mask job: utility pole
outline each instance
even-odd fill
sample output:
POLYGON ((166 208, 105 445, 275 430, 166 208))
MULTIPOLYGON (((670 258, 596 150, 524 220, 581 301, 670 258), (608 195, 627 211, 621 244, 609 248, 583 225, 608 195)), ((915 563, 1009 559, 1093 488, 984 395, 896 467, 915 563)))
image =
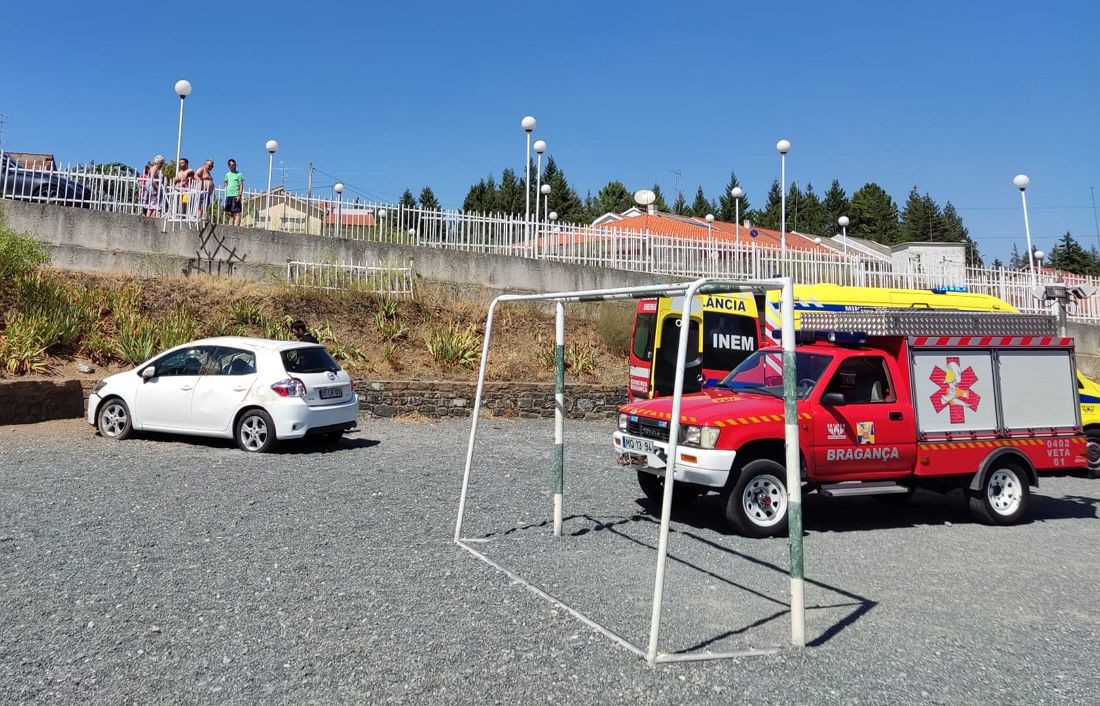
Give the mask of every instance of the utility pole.
POLYGON ((306 193, 307 202, 311 199, 312 189, 312 182, 314 169, 313 168, 312 162, 309 162, 307 167, 308 171, 307 176, 307 195, 306 193))

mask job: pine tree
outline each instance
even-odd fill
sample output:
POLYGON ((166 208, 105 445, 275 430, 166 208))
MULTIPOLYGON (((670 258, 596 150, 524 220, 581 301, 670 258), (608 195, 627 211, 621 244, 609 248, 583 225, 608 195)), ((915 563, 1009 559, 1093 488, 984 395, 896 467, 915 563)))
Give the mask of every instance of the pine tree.
POLYGON ((427 210, 439 210, 441 205, 430 186, 424 186, 420 193, 418 201, 420 208, 427 210))
POLYGON ((698 217, 703 217, 708 214, 713 214, 714 211, 717 210, 712 202, 706 198, 703 188, 699 186, 690 208, 691 214, 698 217))
POLYGON ((599 212, 597 216, 607 213, 621 213, 629 209, 634 205, 632 194, 621 181, 609 181, 598 193, 595 200, 595 207, 599 212))
POLYGON ((417 202, 410 188, 406 188, 406 189, 401 196, 398 205, 403 209, 408 210, 417 209, 417 202))
POLYGON ((815 192, 812 183, 808 183, 800 204, 799 225, 798 232, 808 234, 818 235, 827 237, 832 232, 829 227, 828 218, 823 204, 815 192))
MULTIPOLYGON (((585 221, 587 216, 584 205, 576 191, 568 182, 564 172, 557 164, 553 156, 549 156, 544 167, 542 178, 542 182, 552 187, 549 197, 549 211, 558 213, 558 221, 570 223, 580 223, 585 221)), ((542 214, 540 209, 540 217, 548 217, 548 214, 542 214)))
POLYGON ((655 199, 653 205, 654 209, 659 212, 668 212, 668 205, 658 184, 654 183, 652 190, 655 196, 655 199))
POLYGON ((1096 263, 1090 255, 1073 237, 1068 230, 1052 249, 1048 258, 1049 266, 1055 269, 1080 275, 1085 275, 1096 268, 1096 263))
POLYGON ((821 235, 826 236, 839 232, 838 219, 842 216, 847 216, 850 209, 850 203, 845 192, 841 187, 839 181, 834 179, 824 197, 823 207, 827 221, 827 226, 823 228, 821 235))
POLYGON ((675 199, 671 207, 671 212, 680 215, 686 215, 689 210, 685 199, 682 192, 678 191, 675 199))
POLYGON ((866 184, 854 193, 851 199, 849 218, 851 222, 848 231, 849 235, 866 239, 885 244, 893 244, 899 242, 900 231, 897 206, 893 199, 878 185, 872 182, 866 184))
POLYGON ((1029 269, 1029 262, 1027 257, 1022 255, 1019 251, 1017 246, 1014 242, 1012 248, 1008 265, 1009 269, 1029 269))
POLYGON ((968 231, 952 203, 948 201, 943 208, 941 220, 943 231, 943 239, 948 242, 962 242, 966 244, 966 261, 968 267, 985 267, 977 243, 970 238, 968 231))
POLYGON ((484 213, 492 212, 496 209, 497 189, 494 175, 490 175, 485 179, 479 180, 479 182, 470 188, 463 202, 463 210, 484 213))
POLYGON ((1005 267, 1005 265, 999 258, 995 258, 991 264, 991 267, 995 269, 1001 269, 1005 267))
POLYGON ((497 190, 495 202, 494 211, 515 216, 524 216, 526 207, 523 181, 519 179, 515 172, 509 168, 505 168, 502 173, 500 185, 497 190))
POLYGON ((803 208, 804 195, 796 182, 792 182, 788 190, 786 198, 786 226, 788 231, 803 231, 800 222, 801 212, 803 208))
POLYGON ((915 184, 909 193, 904 211, 901 216, 900 237, 903 242, 940 242, 947 241, 942 214, 938 205, 927 192, 921 197, 915 184))
POLYGON ((782 189, 778 180, 773 179, 767 195, 767 202, 763 211, 754 211, 750 217, 752 222, 766 228, 779 229, 781 224, 781 209, 782 189))
POLYGON ((747 196, 743 193, 739 200, 739 210, 737 201, 730 195, 733 189, 741 186, 735 172, 731 171, 730 178, 723 193, 719 199, 717 219, 734 224, 739 214, 742 220, 751 209, 747 196))

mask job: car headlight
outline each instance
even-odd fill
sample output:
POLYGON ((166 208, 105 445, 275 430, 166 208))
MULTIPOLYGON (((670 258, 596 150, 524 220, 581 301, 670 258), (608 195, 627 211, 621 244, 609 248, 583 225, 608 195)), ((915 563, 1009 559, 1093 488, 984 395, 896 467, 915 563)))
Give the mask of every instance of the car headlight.
POLYGON ((618 416, 618 430, 625 432, 628 430, 628 423, 629 419, 628 415, 624 413, 620 413, 618 416))
POLYGON ((716 427, 712 427, 688 425, 682 428, 681 439, 680 443, 685 445, 711 449, 715 448, 719 437, 720 430, 716 427))
POLYGON ((98 394, 106 385, 106 381, 98 381, 92 390, 92 394, 98 394))

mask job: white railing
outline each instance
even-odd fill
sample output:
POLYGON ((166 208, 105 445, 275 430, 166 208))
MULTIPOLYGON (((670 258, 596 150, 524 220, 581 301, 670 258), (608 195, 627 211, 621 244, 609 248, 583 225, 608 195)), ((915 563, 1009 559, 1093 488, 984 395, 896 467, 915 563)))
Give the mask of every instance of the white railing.
MULTIPOLYGON (((243 195, 239 225, 321 237, 380 242, 510 256, 684 277, 718 276, 765 277, 779 273, 790 274, 799 282, 916 289, 965 286, 971 291, 997 296, 1024 312, 1048 311, 1034 296, 1030 272, 1016 270, 927 266, 916 260, 902 265, 851 248, 848 254, 789 248, 785 259, 777 247, 753 246, 750 241, 709 240, 703 227, 698 238, 673 237, 639 230, 544 221, 527 225, 521 215, 421 209, 382 203, 360 203, 283 192, 247 190, 243 195)), ((151 183, 128 170, 90 166, 61 169, 40 169, 15 166, 0 152, 0 196, 124 213, 153 215, 163 219, 165 228, 204 223, 224 225, 234 222, 225 209, 225 193, 220 186, 207 193, 196 183, 185 189, 159 182, 151 183)), ((1100 295, 1079 304, 1069 315, 1073 320, 1100 323, 1100 295)), ((1061 281, 1100 288, 1100 278, 1044 273, 1038 283, 1061 281)), ((358 267, 323 263, 299 263, 323 268, 358 267)))
POLYGON ((411 266, 395 266, 371 264, 290 261, 287 265, 287 282, 296 286, 329 290, 350 289, 362 292, 398 297, 412 296, 414 283, 414 274, 411 266))

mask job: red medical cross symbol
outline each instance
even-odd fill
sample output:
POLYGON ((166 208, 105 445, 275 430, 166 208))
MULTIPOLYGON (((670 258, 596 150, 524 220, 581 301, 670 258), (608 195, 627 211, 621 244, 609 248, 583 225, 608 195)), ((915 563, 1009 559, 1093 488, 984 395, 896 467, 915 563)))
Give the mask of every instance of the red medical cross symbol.
POLYGON ((945 369, 935 365, 929 379, 939 387, 929 398, 937 414, 945 408, 949 408, 950 421, 953 425, 965 423, 965 407, 976 413, 982 398, 970 388, 978 379, 971 366, 961 371, 960 357, 947 357, 945 369))

